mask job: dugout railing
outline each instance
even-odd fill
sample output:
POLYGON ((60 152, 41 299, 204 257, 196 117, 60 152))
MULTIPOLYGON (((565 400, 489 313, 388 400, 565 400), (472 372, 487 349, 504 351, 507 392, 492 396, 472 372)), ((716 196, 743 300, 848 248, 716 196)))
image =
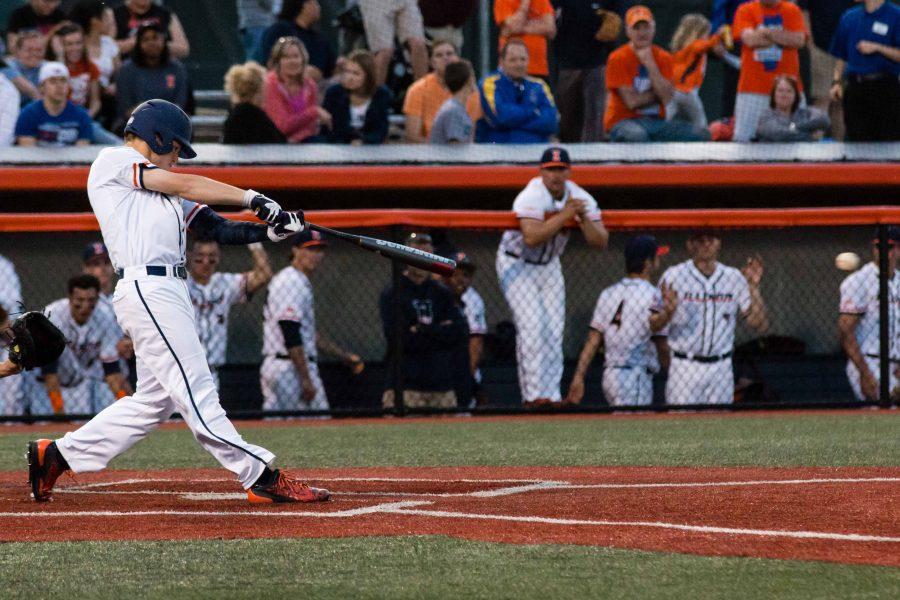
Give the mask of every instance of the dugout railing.
MULTIPOLYGON (((308 212, 307 219, 323 225, 401 242, 412 232, 429 233, 438 253, 463 252, 475 267, 472 285, 483 299, 485 328, 475 332, 481 352, 477 385, 469 379, 470 327, 439 327, 447 315, 422 300, 441 301, 435 295, 418 298, 411 312, 420 336, 411 333, 403 303, 380 299, 386 287, 403 287, 404 267, 337 240, 329 242, 323 262, 310 276, 317 326, 323 346, 312 364, 319 372, 327 402, 301 403, 302 385, 283 385, 293 367, 265 343, 266 289, 229 309, 227 320, 218 313, 207 314, 206 344, 226 344, 217 372, 223 406, 236 417, 339 416, 449 412, 484 413, 561 410, 580 411, 891 406, 900 394, 900 275, 886 277, 900 250, 877 254, 881 264, 874 264, 874 244, 891 249, 891 224, 900 223, 900 209, 891 206, 827 209, 755 210, 603 211, 602 220, 611 233, 608 249, 589 248, 574 223, 559 267, 563 285, 514 289, 497 278, 514 258, 497 251, 504 232, 518 226, 513 213, 492 211, 404 211, 376 210, 308 212), (566 403, 586 340, 611 336, 636 340, 651 336, 629 310, 639 304, 639 311, 659 310, 656 285, 667 269, 690 262, 697 232, 721 239, 719 263, 739 269, 717 273, 733 280, 707 281, 705 296, 685 285, 670 321, 659 333, 669 335, 669 348, 651 343, 657 360, 617 354, 602 344, 583 370, 583 395, 579 404, 566 403), (597 307, 600 294, 626 277, 624 250, 630 238, 650 234, 670 249, 647 283, 626 294, 626 306, 597 307), (848 330, 877 384, 855 381, 846 354, 848 330), (751 256, 763 265, 758 290, 745 290, 737 274, 751 256), (758 293, 764 305, 764 323, 750 311, 744 296, 758 293), (541 348, 559 337, 561 353, 541 348), (693 312, 678 321, 678 309, 691 303, 693 312), (348 362, 348 354, 358 355, 366 366, 348 362), (277 376, 261 374, 268 360, 277 376), (845 253, 862 257, 858 268, 845 253), (561 324, 562 332, 548 330, 550 322, 561 324), (538 402, 522 403, 526 394, 538 402), (558 379, 559 398, 552 393, 558 379)), ((40 309, 67 295, 66 280, 82 271, 83 249, 100 237, 93 214, 0 214, 0 249, 21 282, 20 296, 27 309, 40 309)), ((102 382, 92 388, 89 410, 70 410, 54 415, 39 372, 0 381, 2 421, 81 419, 111 401, 102 382)), ((246 272, 255 264, 245 248, 222 248, 219 272, 246 272)), ((291 266, 291 244, 266 245, 273 274, 291 266)), ((0 305, 14 302, 14 282, 5 274, 0 305)), ((207 304, 227 301, 214 293, 207 304)), ((751 271, 741 275, 745 281, 759 276, 751 271)), ((684 267, 682 277, 698 274, 684 267)), ((547 266, 527 265, 532 272, 547 266)))

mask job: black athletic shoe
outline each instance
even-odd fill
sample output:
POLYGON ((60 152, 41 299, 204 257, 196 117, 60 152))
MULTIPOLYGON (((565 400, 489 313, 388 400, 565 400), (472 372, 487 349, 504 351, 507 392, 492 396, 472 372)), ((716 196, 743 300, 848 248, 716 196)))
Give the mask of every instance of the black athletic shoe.
POLYGON ((29 468, 29 482, 34 500, 38 502, 48 501, 52 499, 52 489, 59 476, 70 468, 58 450, 55 443, 48 439, 40 439, 28 443, 27 457, 29 468))

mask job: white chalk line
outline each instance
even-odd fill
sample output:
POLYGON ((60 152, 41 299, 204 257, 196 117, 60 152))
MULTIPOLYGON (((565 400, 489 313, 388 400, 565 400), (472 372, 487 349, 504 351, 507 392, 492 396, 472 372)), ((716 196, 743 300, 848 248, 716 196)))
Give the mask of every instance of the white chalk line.
POLYGON ((660 483, 612 483, 590 484, 567 484, 556 487, 567 489, 606 489, 657 488, 708 487, 757 486, 762 485, 797 485, 835 483, 867 483, 900 482, 900 477, 874 477, 870 478, 826 478, 782 480, 732 481, 710 482, 682 482, 660 483))

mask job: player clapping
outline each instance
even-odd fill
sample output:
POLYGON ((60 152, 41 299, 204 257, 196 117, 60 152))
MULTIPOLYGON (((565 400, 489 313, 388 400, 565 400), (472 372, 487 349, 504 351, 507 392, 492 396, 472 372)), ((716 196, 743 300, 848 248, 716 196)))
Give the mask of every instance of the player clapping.
POLYGON ((603 346, 606 354, 602 385, 606 401, 612 406, 643 406, 652 404, 652 376, 660 369, 660 359, 666 364, 669 355, 664 330, 677 306, 677 294, 665 284, 658 289, 650 283, 650 277, 660 266, 660 257, 668 252, 668 246, 660 246, 652 236, 640 235, 629 240, 625 248, 626 277, 600 294, 592 318, 589 334, 582 351, 566 399, 569 403, 580 403, 585 393, 584 380, 588 368, 599 348, 603 346))

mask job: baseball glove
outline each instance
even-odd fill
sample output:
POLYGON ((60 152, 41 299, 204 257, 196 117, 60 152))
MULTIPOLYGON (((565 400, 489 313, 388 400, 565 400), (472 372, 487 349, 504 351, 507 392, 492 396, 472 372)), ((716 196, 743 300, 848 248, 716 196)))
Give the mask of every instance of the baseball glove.
POLYGON ((61 355, 68 341, 63 334, 44 314, 34 311, 29 311, 17 318, 9 328, 2 333, 9 347, 9 359, 23 369, 27 370, 48 365, 53 362, 61 355))
POLYGON ((595 40, 602 42, 614 42, 618 37, 622 28, 622 19, 619 14, 613 11, 602 9, 598 9, 595 13, 603 19, 600 26, 595 34, 595 40))

